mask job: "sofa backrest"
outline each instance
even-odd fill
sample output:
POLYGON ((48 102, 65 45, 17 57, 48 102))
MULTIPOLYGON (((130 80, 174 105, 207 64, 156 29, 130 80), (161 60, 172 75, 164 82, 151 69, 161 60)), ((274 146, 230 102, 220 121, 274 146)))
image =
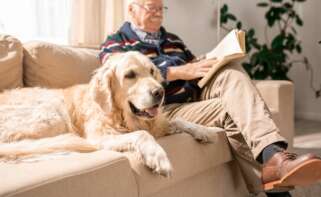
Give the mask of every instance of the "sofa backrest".
POLYGON ((13 37, 8 35, 4 35, 0 34, 0 92, 6 89, 21 87, 23 86, 22 77, 22 73, 23 49, 22 45, 20 41, 13 37))
POLYGON ((19 40, 11 36, 0 34, 0 92, 6 89, 10 89, 20 87, 31 87, 64 88, 77 84, 88 83, 95 69, 101 66, 98 56, 99 50, 80 48, 58 45, 50 43, 35 41, 22 44, 19 40))
POLYGON ((24 56, 23 65, 24 70, 23 77, 25 87, 31 87, 36 86, 52 88, 64 88, 72 85, 84 83, 88 83, 94 70, 100 66, 101 64, 98 58, 99 50, 80 48, 76 48, 43 42, 30 42, 23 45, 24 49, 24 56))

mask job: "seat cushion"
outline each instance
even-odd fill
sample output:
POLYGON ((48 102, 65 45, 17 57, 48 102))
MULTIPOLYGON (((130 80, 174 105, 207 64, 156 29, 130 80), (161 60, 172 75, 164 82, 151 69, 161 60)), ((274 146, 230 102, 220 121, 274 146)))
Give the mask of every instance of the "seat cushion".
POLYGON ((78 153, 38 162, 13 164, 4 163, 0 163, 0 175, 1 179, 0 190, 0 196, 29 197, 43 196, 50 197, 80 197, 104 197, 108 196, 119 197, 127 196, 136 197, 138 194, 135 179, 126 157, 119 153, 104 150, 92 153, 82 154, 78 153))
POLYGON ((23 50, 22 45, 20 41, 13 37, 8 35, 1 35, 0 33, 0 74, 1 78, 0 83, 0 92, 5 89, 9 89, 18 87, 22 87, 23 83, 22 82, 22 70, 23 50))
POLYGON ((24 45, 24 78, 25 86, 37 86, 53 88, 64 88, 72 85, 84 83, 88 83, 92 75, 93 71, 101 65, 98 56, 99 51, 92 49, 76 48, 58 45, 42 42, 30 42, 25 44, 24 45))
POLYGON ((123 154, 105 150, 86 154, 73 154, 39 162, 14 164, 0 163, 0 175, 2 182, 0 185, 0 196, 28 197, 39 196, 53 197, 66 196, 93 196, 97 197, 102 196, 111 196, 115 197, 128 196, 132 197, 153 195, 159 191, 173 186, 187 179, 227 162, 232 161, 232 158, 225 133, 218 133, 212 139, 214 143, 206 144, 201 144, 197 142, 188 134, 178 134, 161 138, 157 141, 166 151, 174 169, 172 177, 167 179, 153 173, 137 159, 135 155, 131 153, 123 154))
POLYGON ((167 179, 163 177, 154 174, 139 161, 138 161, 134 155, 128 154, 129 161, 136 177, 140 195, 143 196, 148 196, 154 194, 162 189, 167 188, 178 183, 184 179, 189 178, 216 166, 231 161, 232 157, 225 133, 218 133, 213 140, 213 143, 207 144, 201 144, 196 141, 189 135, 184 133, 185 134, 179 134, 163 137, 158 140, 159 144, 165 149, 174 169, 172 177, 167 179))

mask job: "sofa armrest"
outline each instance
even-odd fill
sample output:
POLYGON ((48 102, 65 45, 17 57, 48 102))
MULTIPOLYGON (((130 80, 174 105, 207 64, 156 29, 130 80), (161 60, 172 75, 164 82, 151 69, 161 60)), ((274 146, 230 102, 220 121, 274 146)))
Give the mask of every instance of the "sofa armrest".
POLYGON ((277 118, 274 120, 279 128, 282 135, 284 137, 288 140, 289 144, 289 148, 292 148, 293 144, 294 130, 294 86, 292 82, 283 80, 255 80, 254 83, 257 88, 265 101, 267 105, 272 112, 275 111, 277 114, 277 118))

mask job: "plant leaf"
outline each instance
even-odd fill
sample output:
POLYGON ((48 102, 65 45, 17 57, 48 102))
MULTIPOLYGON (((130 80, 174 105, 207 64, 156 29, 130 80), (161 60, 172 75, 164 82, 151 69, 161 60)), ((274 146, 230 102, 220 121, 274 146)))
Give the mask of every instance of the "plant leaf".
POLYGON ((271 44, 272 49, 282 49, 283 47, 283 45, 285 38, 283 34, 279 34, 281 35, 276 36, 273 40, 271 44))
POLYGON ((268 7, 269 5, 269 4, 264 2, 262 3, 258 3, 257 6, 260 7, 268 7))
POLYGON ((288 2, 287 2, 283 4, 284 7, 288 9, 292 9, 293 8, 293 4, 292 4, 288 2))
POLYGON ((293 27, 291 27, 292 32, 295 34, 297 34, 297 32, 295 28, 293 27))
POLYGON ((297 15, 296 16, 296 21, 297 25, 302 26, 303 26, 303 22, 301 18, 297 15))
POLYGON ((237 29, 242 29, 242 24, 239 20, 236 25, 237 29))
POLYGON ((231 14, 227 14, 227 18, 232 20, 235 21, 238 19, 233 15, 231 14))
POLYGON ((298 45, 300 44, 296 45, 296 49, 297 53, 301 53, 302 51, 302 49, 300 45, 298 45))
POLYGON ((227 13, 228 9, 228 5, 226 4, 224 4, 221 9, 221 14, 227 13))
POLYGON ((255 33, 255 31, 252 27, 247 33, 247 34, 249 37, 253 37, 255 33))
POLYGON ((281 3, 283 1, 281 0, 271 0, 271 2, 276 3, 281 3))

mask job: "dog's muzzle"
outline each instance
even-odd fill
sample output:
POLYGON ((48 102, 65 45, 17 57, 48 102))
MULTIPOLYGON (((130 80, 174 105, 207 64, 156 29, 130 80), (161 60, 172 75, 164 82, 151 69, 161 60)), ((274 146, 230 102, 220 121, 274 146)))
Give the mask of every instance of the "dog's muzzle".
POLYGON ((160 106, 160 104, 157 104, 149 108, 142 109, 138 109, 133 103, 129 102, 129 105, 132 112, 134 114, 137 116, 151 119, 152 118, 153 118, 158 115, 160 106))
POLYGON ((129 101, 129 105, 132 112, 133 113, 137 116, 151 119, 152 118, 156 117, 158 115, 159 111, 164 99, 165 94, 164 93, 164 89, 162 88, 157 88, 153 90, 152 90, 150 94, 152 95, 153 100, 155 104, 152 106, 147 108, 141 109, 137 108, 133 103, 129 101))

